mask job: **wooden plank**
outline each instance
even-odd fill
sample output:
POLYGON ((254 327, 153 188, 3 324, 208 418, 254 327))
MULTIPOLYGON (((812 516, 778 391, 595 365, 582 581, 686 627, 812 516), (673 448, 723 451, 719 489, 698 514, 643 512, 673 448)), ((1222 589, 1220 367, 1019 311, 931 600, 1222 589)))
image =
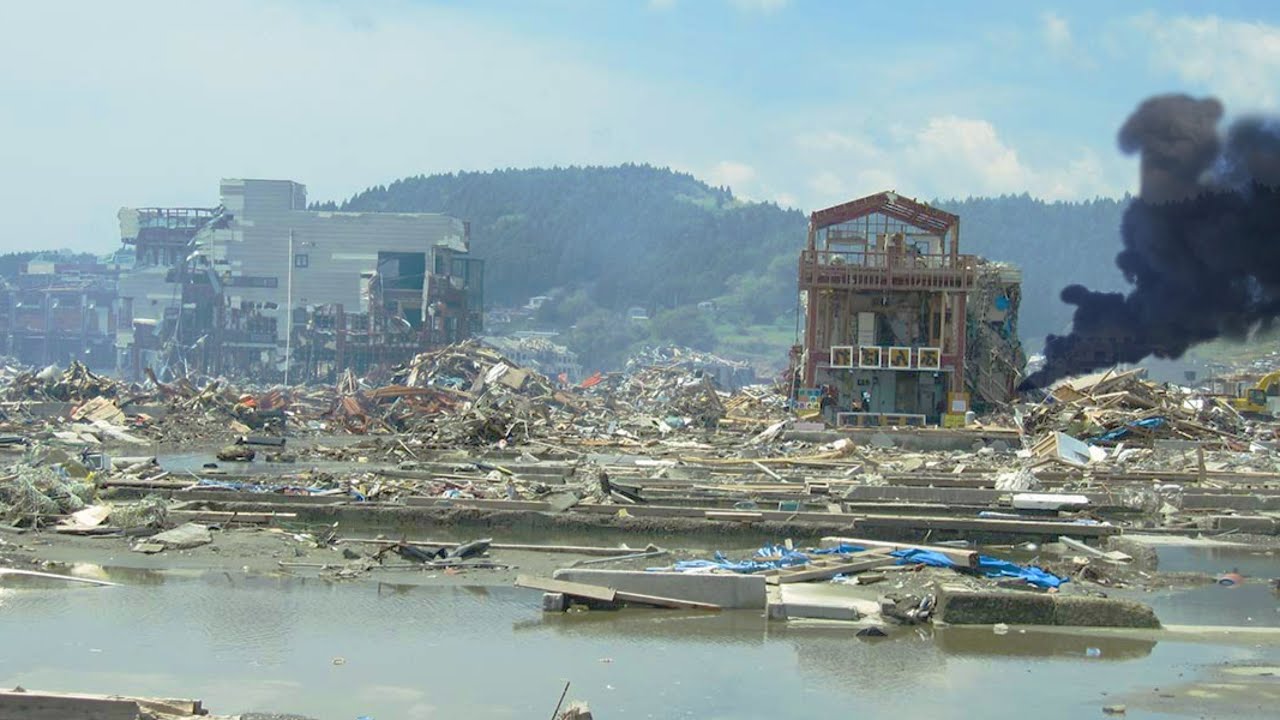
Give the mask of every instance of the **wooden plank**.
POLYGON ((901 529, 941 530, 1040 535, 1069 535, 1087 537, 1104 537, 1119 533, 1119 527, 1103 525, 1082 525, 1065 522, 1058 522, 986 519, 964 519, 937 517, 868 515, 857 518, 855 527, 889 527, 901 529))
POLYGON ((99 483, 100 487, 152 489, 164 489, 179 490, 199 485, 196 478, 178 480, 162 479, 150 480, 131 478, 104 478, 99 483))
POLYGON ((977 568, 979 555, 978 551, 959 549, 950 547, 891 542, 845 537, 824 537, 821 542, 825 545, 839 545, 844 544, 870 548, 882 549, 887 552, 908 549, 920 549, 938 553, 946 556, 962 567, 977 568))
POLYGON ((782 476, 761 463, 753 461, 753 466, 773 479, 781 482, 785 482, 782 476))
POLYGON ((719 611, 721 607, 714 604, 643 594, 620 591, 615 591, 615 597, 617 601, 640 603, 676 609, 689 609, 713 611, 719 611))
POLYGON ((514 583, 516 587, 560 593, 570 596, 583 598, 605 602, 614 602, 617 598, 617 594, 614 589, 606 587, 524 575, 519 575, 514 583))
POLYGON ((237 522, 257 524, 266 524, 275 519, 295 519, 297 513, 266 512, 215 511, 211 510, 169 510, 168 515, 172 518, 186 522, 237 522))
POLYGON ((898 560, 888 555, 886 551, 877 550, 859 554, 857 560, 843 562, 789 572, 785 571, 780 574, 766 578, 767 584, 786 584, 829 579, 837 575, 860 572, 895 564, 898 560))
POLYGON ((731 520, 743 522, 758 522, 763 520, 763 516, 760 512, 738 511, 718 511, 708 510, 703 513, 705 518, 711 520, 731 520))
MULTIPOLYGON (((603 557, 612 557, 623 556, 645 551, 647 548, 629 548, 597 546, 551 545, 505 543, 490 543, 490 550, 505 550, 573 554, 603 557)), ((453 548, 463 544, 455 541, 418 540, 405 540, 406 544, 417 546, 437 548, 453 548)), ((387 545, 396 544, 397 541, 391 540, 356 538, 343 538, 336 541, 338 543, 353 543, 387 545)))

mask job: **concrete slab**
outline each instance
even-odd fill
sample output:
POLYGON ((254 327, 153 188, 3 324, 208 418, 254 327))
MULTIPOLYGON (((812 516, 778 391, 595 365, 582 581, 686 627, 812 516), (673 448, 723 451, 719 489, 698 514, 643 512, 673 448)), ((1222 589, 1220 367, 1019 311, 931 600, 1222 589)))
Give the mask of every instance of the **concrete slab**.
POLYGON ((1201 494, 1183 493, 1182 498, 1182 508, 1187 509, 1213 509, 1243 511, 1280 511, 1280 496, 1255 494, 1201 494))
POLYGON ((713 604, 725 609, 764 609, 766 605, 765 578, 762 576, 719 574, 630 571, 568 568, 555 571, 553 579, 609 587, 620 591, 713 604))
POLYGON ((805 583, 779 586, 779 592, 769 594, 768 616, 770 620, 807 619, 837 620, 853 622, 868 616, 878 615, 879 607, 874 599, 862 596, 857 590, 849 586, 827 583, 805 583))
POLYGON ((1153 610, 1148 606, 1138 602, 1107 598, 1059 596, 1055 598, 1054 624, 1061 626, 1094 627, 1135 627, 1158 628, 1160 624, 1153 610))
POLYGON ((974 591, 958 586, 944 585, 939 592, 939 603, 935 618, 940 621, 955 625, 991 624, 1100 627, 1159 628, 1160 624, 1153 610, 1148 606, 1136 602, 1106 598, 1064 596, 1055 594, 1012 591, 974 591))
POLYGON ((796 618, 834 620, 851 622, 861 619, 861 614, 854 606, 822 603, 779 603, 768 606, 768 616, 770 620, 786 620, 796 618))
POLYGON ((1252 534, 1264 534, 1273 535, 1280 534, 1280 522, 1273 518, 1265 516, 1212 516, 1210 520, 1212 528, 1221 531, 1234 531, 1252 534))

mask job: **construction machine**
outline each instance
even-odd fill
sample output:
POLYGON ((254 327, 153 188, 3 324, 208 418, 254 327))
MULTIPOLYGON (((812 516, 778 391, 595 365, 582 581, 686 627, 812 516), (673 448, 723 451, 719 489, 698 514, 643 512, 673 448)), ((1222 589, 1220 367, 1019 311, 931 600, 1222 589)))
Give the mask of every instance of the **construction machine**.
POLYGON ((1273 371, 1262 376, 1253 387, 1244 388, 1239 396, 1232 399, 1232 406, 1243 415, 1248 416, 1273 418, 1280 415, 1280 371, 1273 371))

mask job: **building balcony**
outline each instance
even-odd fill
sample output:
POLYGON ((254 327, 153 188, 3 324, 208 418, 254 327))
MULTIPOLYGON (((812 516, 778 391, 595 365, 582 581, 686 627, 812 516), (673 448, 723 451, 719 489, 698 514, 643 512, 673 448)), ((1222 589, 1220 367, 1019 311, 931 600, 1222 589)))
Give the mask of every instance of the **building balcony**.
POLYGON ((976 285, 976 262, 972 256, 930 255, 915 253, 872 251, 844 251, 806 250, 801 253, 799 268, 799 285, 801 289, 836 289, 876 291, 968 291, 976 285))

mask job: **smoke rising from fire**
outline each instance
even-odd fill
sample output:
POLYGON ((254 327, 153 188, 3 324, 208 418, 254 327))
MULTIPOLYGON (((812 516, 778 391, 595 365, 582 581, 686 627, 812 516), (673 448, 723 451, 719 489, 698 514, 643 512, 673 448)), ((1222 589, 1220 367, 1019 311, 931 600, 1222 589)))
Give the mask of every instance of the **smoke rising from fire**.
POLYGON ((1269 327, 1280 314, 1280 118, 1246 117, 1233 122, 1224 135, 1218 131, 1224 108, 1215 98, 1197 99, 1182 94, 1150 98, 1138 106, 1118 133, 1120 150, 1141 155, 1140 194, 1125 211, 1121 229, 1123 248, 1114 261, 1132 287, 1128 294, 1096 292, 1075 284, 1062 290, 1062 301, 1075 306, 1071 334, 1046 338, 1044 368, 1025 379, 1022 389, 1043 388, 1058 379, 1150 357, 1177 358, 1194 345, 1219 337, 1244 338, 1255 329, 1269 327))

